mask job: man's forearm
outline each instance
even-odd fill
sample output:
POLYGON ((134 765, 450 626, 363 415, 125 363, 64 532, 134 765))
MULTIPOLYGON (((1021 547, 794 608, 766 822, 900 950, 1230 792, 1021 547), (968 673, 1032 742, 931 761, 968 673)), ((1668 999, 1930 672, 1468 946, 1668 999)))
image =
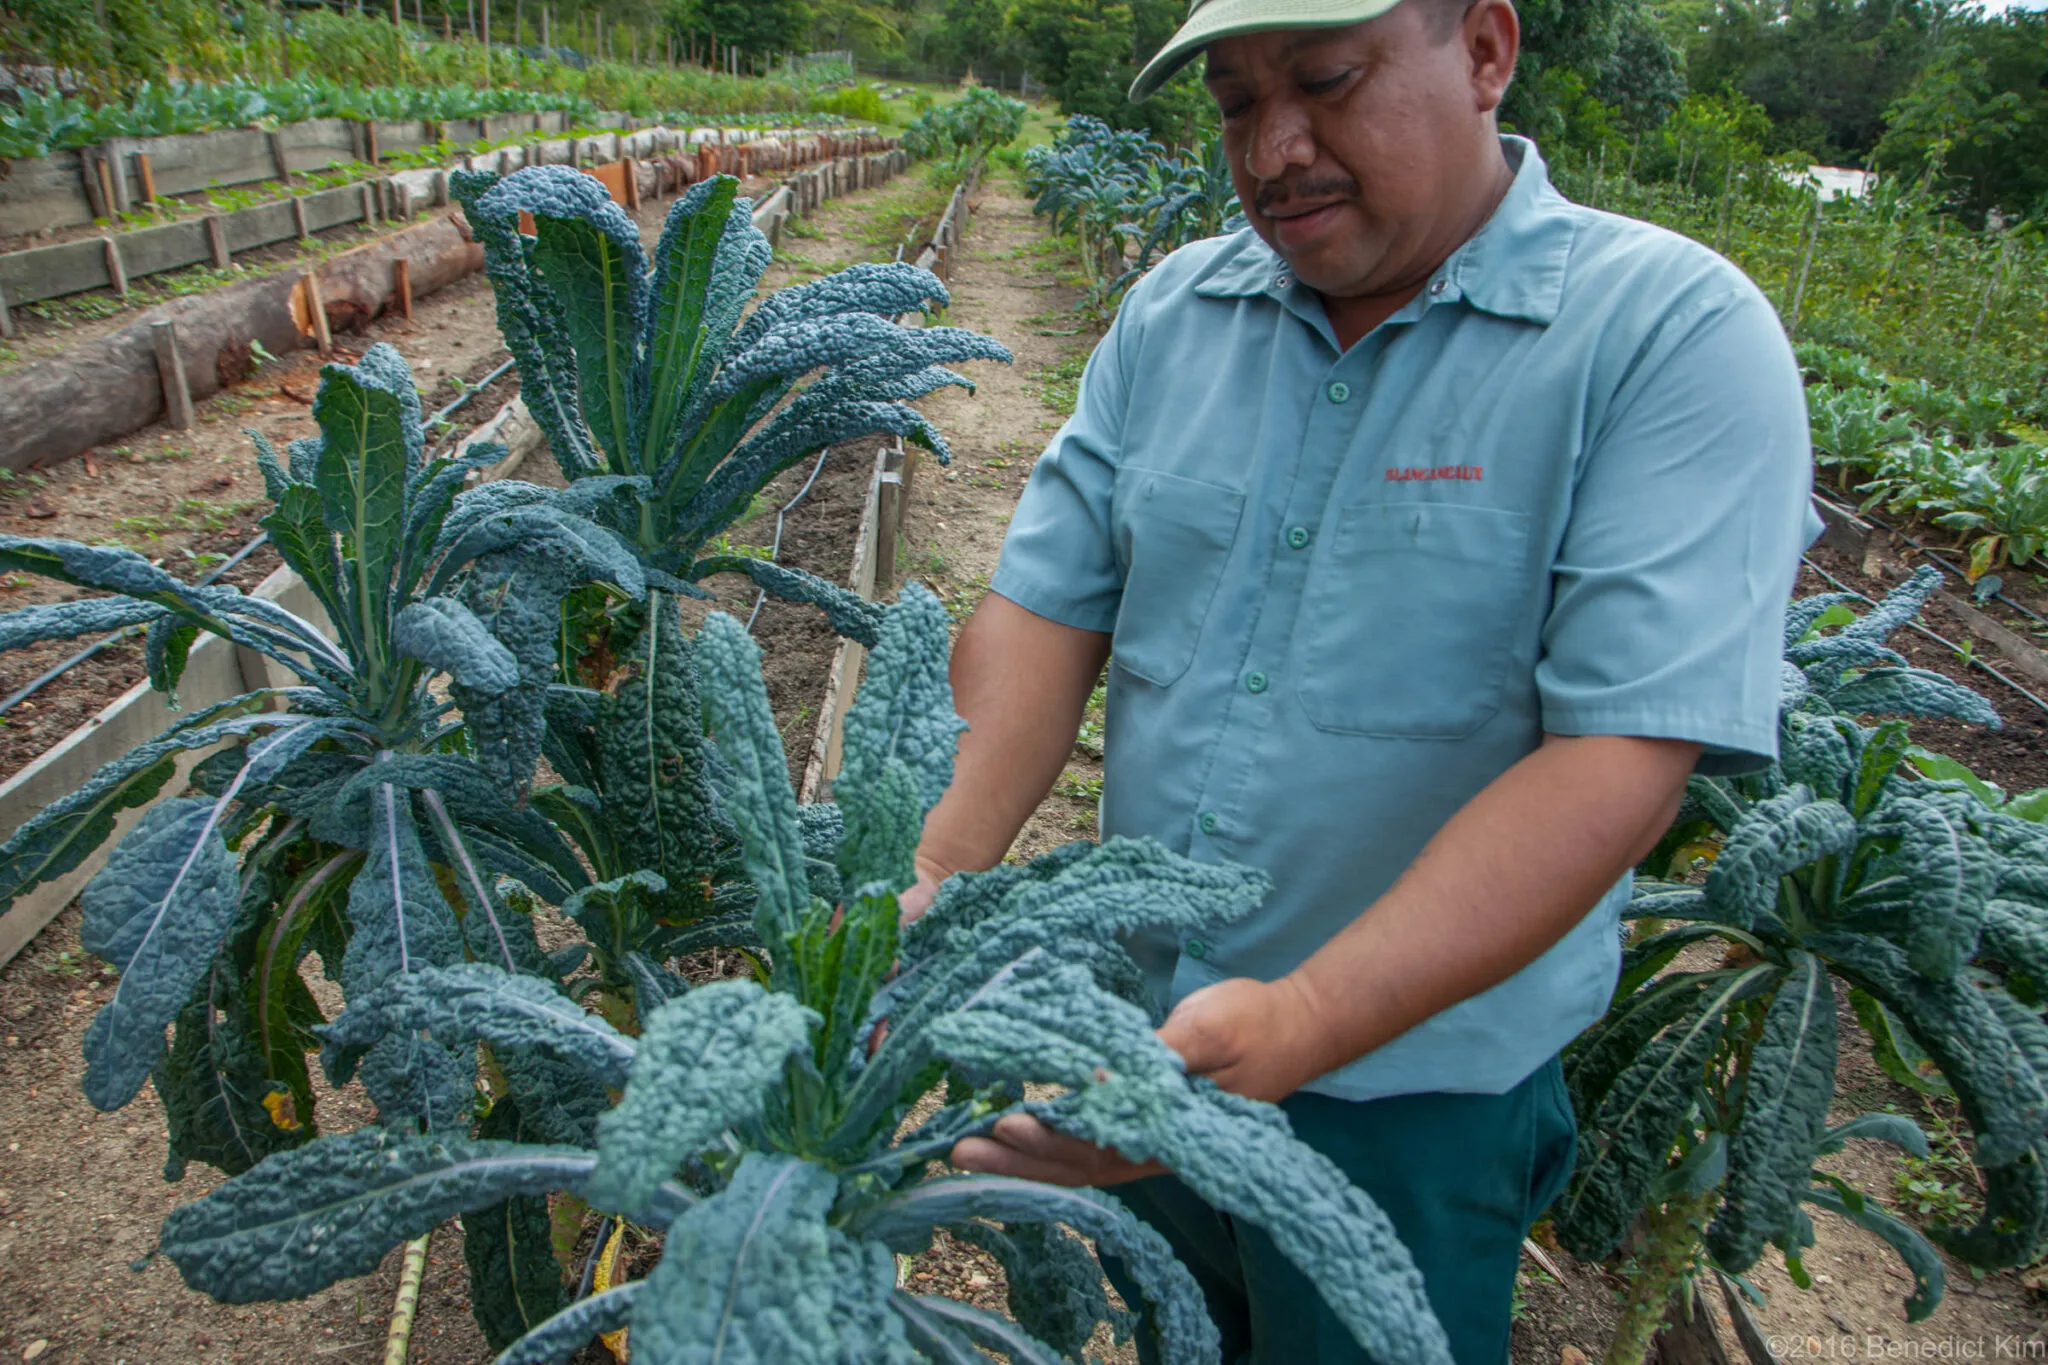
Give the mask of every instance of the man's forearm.
POLYGON ((1109 653, 1110 636, 1053 623, 992 592, 983 599, 953 649, 950 672, 956 709, 970 726, 961 739, 953 784, 927 817, 919 851, 920 871, 935 881, 955 872, 984 870, 1000 861, 1024 823, 1063 771, 1086 703, 1109 653))
POLYGON ((1700 746, 1676 741, 1596 736, 1552 739, 1481 791, 1440 831, 1392 889, 1281 983, 1301 995, 1305 1025, 1295 1086, 1357 1059, 1445 1009, 1506 979, 1561 939, 1612 884, 1647 853, 1669 825, 1700 746))

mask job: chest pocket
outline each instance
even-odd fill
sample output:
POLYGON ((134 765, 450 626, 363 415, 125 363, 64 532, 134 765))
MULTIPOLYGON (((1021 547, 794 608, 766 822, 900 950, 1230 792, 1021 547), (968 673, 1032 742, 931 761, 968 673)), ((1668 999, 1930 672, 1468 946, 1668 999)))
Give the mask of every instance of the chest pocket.
POLYGON ((1420 739, 1456 739, 1471 734, 1498 711, 1526 601, 1529 516, 1519 511, 1424 502, 1361 504, 1343 510, 1324 545, 1303 600, 1299 701, 1316 728, 1337 733, 1420 739))
POLYGON ((1134 676, 1159 686, 1172 685, 1188 668, 1234 540, 1244 504, 1244 494, 1225 487, 1159 471, 1129 467, 1119 470, 1112 494, 1111 516, 1118 556, 1125 570, 1125 584, 1112 638, 1115 664, 1134 676))

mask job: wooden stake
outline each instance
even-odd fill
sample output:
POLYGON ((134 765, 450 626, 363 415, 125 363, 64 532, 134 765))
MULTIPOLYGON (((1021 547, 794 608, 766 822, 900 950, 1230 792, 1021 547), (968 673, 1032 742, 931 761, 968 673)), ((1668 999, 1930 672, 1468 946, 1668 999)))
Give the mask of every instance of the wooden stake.
POLYGON ((218 215, 209 215, 203 220, 214 267, 218 269, 227 269, 231 262, 231 255, 227 244, 223 218, 218 215))
POLYGON ((285 147, 280 132, 272 131, 267 136, 269 149, 277 177, 288 184, 291 179, 291 171, 285 147))
POLYGON ((636 163, 632 157, 621 157, 625 201, 629 211, 637 211, 641 205, 636 163))
POLYGON ((103 237, 107 272, 112 286, 117 295, 125 297, 129 291, 125 268, 119 244, 113 236, 103 237))
POLYGON ((358 186, 359 201, 362 212, 362 220, 366 226, 375 226, 378 220, 376 195, 373 183, 365 181, 358 186))
POLYGON ((363 128, 364 144, 368 163, 374 165, 380 163, 380 149, 375 120, 364 121, 363 128))
POLYGON ((175 430, 187 430, 192 426, 193 408, 174 321, 166 320, 151 322, 151 336, 164 393, 166 424, 175 430))
POLYGON ((91 214, 95 219, 111 219, 110 194, 106 186, 104 164, 93 149, 87 148, 80 152, 81 181, 88 201, 91 214))
POLYGON ((4 287, 0 287, 0 338, 10 339, 16 336, 17 332, 5 299, 4 287))
POLYGON ((409 322, 413 317, 413 300, 410 276, 410 263, 408 259, 400 257, 393 260, 394 293, 400 315, 409 322))
POLYGON ((304 242, 310 238, 310 232, 303 197, 294 196, 291 201, 293 217, 298 240, 304 242))
POLYGON ((118 140, 110 140, 104 146, 102 157, 103 173, 109 175, 108 198, 115 214, 125 213, 130 207, 127 184, 126 167, 121 146, 118 140))
POLYGON ((313 325, 317 348, 322 357, 332 353, 332 341, 318 282, 317 272, 309 271, 304 276, 310 319, 313 325))

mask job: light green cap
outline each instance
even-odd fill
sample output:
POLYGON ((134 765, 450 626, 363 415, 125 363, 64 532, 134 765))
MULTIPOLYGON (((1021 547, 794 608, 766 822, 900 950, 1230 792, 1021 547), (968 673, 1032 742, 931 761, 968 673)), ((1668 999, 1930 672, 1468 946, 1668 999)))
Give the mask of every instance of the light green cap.
POLYGON ((1210 42, 1226 37, 1278 29, 1343 27, 1375 18, 1393 8, 1400 0, 1192 0, 1188 19, 1138 75, 1128 94, 1133 103, 1147 98, 1210 42))

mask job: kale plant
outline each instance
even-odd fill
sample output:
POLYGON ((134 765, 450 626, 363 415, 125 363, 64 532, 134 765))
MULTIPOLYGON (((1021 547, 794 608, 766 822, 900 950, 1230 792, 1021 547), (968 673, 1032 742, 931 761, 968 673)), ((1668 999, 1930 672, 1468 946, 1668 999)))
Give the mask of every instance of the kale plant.
POLYGON ((1636 1365, 1704 1248, 1714 1265, 1739 1274, 1775 1242, 1801 1284, 1800 1251, 1814 1240, 1806 1204, 1846 1217, 1890 1242, 1916 1277, 1907 1315, 1921 1320, 1942 1296, 1942 1261, 1916 1231, 1814 1162, 1852 1137, 1885 1139, 1924 1156, 1926 1137, 1906 1118, 1871 1114, 1829 1127, 1838 1058, 1837 979, 1876 1041, 1879 1062, 1902 1082, 1953 1091, 1972 1127, 1988 1205, 1974 1228, 1935 1228, 1936 1239, 1973 1266, 2023 1266, 2048 1248, 2048 1030, 2037 985, 2048 971, 2048 830, 1986 807, 1961 784, 1917 779, 1902 721, 1866 727, 1851 716, 1887 712, 1997 723, 1981 696, 1938 675, 1911 668, 1882 641, 1915 613, 1935 581, 1931 569, 1832 635, 1814 628, 1848 600, 1838 594, 1801 600, 1789 609, 1779 762, 1757 776, 1692 780, 1677 822, 1653 856, 1624 916, 1637 926, 1608 1015, 1566 1052, 1566 1078, 1582 1130, 1578 1167, 1554 1214, 1563 1244, 1585 1258, 1611 1254, 1640 1214, 1648 1234, 1608 1362, 1636 1365), (1667 971, 1682 949, 1712 941, 1726 950, 1706 969, 1667 971), (1708 862, 1703 881, 1673 880, 1708 862))
MULTIPOLYGON (((732 845, 711 821, 691 652, 675 602, 711 573, 742 572, 772 595, 819 604, 839 632, 872 644, 878 611, 843 588, 754 556, 717 552, 714 543, 779 472, 828 445, 879 433, 909 438, 948 458, 944 439, 909 403, 946 385, 972 386, 949 363, 1010 357, 996 341, 962 329, 899 327, 894 317, 948 300, 932 274, 903 265, 862 265, 770 295, 745 312, 773 252, 729 176, 696 184, 673 205, 651 267, 634 224, 587 175, 537 166, 501 180, 488 172, 455 176, 453 186, 485 251, 503 335, 521 370, 522 394, 545 432, 578 508, 619 534, 640 560, 650 592, 624 604, 583 593, 559 621, 516 608, 520 685, 497 697, 458 695, 474 726, 496 731, 500 715, 516 719, 522 740, 538 742, 530 718, 547 715, 547 758, 565 782, 534 797, 570 835, 604 887, 599 963, 610 991, 634 998, 624 955, 720 941, 745 930, 744 889, 730 882, 732 845), (535 236, 519 232, 521 214, 531 215, 535 236), (723 924, 680 939, 674 931, 723 924)), ((494 575, 478 573, 470 598, 488 620, 501 616, 494 575)), ((522 484, 480 491, 507 506, 547 496, 522 484)), ((531 771, 533 751, 507 752, 502 772, 531 771)))
POLYGON ((443 1046, 475 1041, 546 1056, 562 1077, 623 1091, 622 1100, 572 1140, 455 1139, 370 1128, 278 1155, 169 1218, 161 1242, 190 1285, 232 1302, 304 1295, 374 1267, 388 1248, 455 1214, 568 1190, 665 1238, 650 1274, 571 1303, 505 1350, 499 1365, 565 1360, 596 1334, 628 1326, 634 1358, 655 1365, 715 1359, 782 1362, 977 1361, 982 1347, 1019 1361, 1078 1360, 1099 1323, 1150 1332, 1167 1362, 1216 1361, 1219 1341, 1194 1281, 1158 1236, 1109 1195, 990 1175, 931 1172, 955 1142, 1019 1106, 1026 1081, 1063 1088, 1023 1106, 1061 1130, 1163 1162, 1215 1206, 1263 1226, 1378 1359, 1445 1365, 1450 1355, 1415 1268, 1380 1210, 1325 1159, 1294 1139, 1281 1112, 1189 1077, 1156 1035, 1140 977, 1118 936, 1143 924, 1206 925, 1248 914, 1265 887, 1257 872, 1192 862, 1144 841, 1070 845, 1027 864, 949 879, 928 915, 900 931, 897 893, 910 884, 921 819, 950 782, 958 730, 946 677, 947 614, 931 594, 913 586, 885 617, 860 696, 848 716, 839 807, 829 813, 798 810, 752 642, 732 619, 714 614, 696 643, 707 721, 721 756, 717 794, 741 836, 757 935, 773 965, 766 985, 743 979, 695 987, 651 970, 642 1035, 627 1037, 544 981, 481 963, 434 969, 357 1000, 326 1031, 326 1062, 337 1081, 391 1037, 427 1033, 443 1046), (898 1287, 894 1255, 924 1248, 938 1227, 992 1252, 1008 1271, 1009 1318, 898 1287), (1108 1303, 1096 1254, 1117 1259, 1143 1289, 1132 1322, 1108 1303), (918 1105, 944 1079, 945 1104, 918 1105))
MULTIPOLYGON (((286 465, 257 437, 273 510, 263 523, 282 559, 302 576, 335 627, 336 640, 276 603, 223 586, 186 586, 129 550, 0 536, 0 565, 112 595, 0 616, 0 648, 146 624, 149 677, 163 691, 175 688, 193 640, 203 630, 282 663, 300 685, 250 692, 193 713, 26 821, 0 849, 0 907, 77 865, 109 836, 117 813, 157 797, 182 754, 219 748, 193 770, 193 793, 151 805, 84 891, 83 944, 120 971, 119 984, 86 1033, 85 1095, 103 1111, 124 1106, 152 1076, 167 1110, 173 1178, 192 1159, 235 1173, 312 1135, 313 1101, 305 1058, 322 1015, 298 973, 313 949, 351 997, 430 968, 476 959, 510 971, 550 972, 527 919, 501 903, 494 877, 508 872, 560 899, 587 880, 572 850, 538 813, 510 805, 467 752, 470 738, 434 683, 486 693, 517 682, 515 654, 457 596, 458 584, 479 562, 517 562, 528 593, 550 610, 574 585, 602 580, 629 594, 642 590, 640 563, 612 533, 541 502, 503 511, 459 493, 468 472, 503 456, 503 447, 472 447, 462 458, 424 461, 418 394, 397 351, 378 345, 355 366, 326 366, 313 410, 322 435, 293 443, 286 465)), ((362 1069, 372 1097, 393 1126, 466 1126, 476 1077, 473 1056, 411 1033, 382 1043, 362 1069)))

